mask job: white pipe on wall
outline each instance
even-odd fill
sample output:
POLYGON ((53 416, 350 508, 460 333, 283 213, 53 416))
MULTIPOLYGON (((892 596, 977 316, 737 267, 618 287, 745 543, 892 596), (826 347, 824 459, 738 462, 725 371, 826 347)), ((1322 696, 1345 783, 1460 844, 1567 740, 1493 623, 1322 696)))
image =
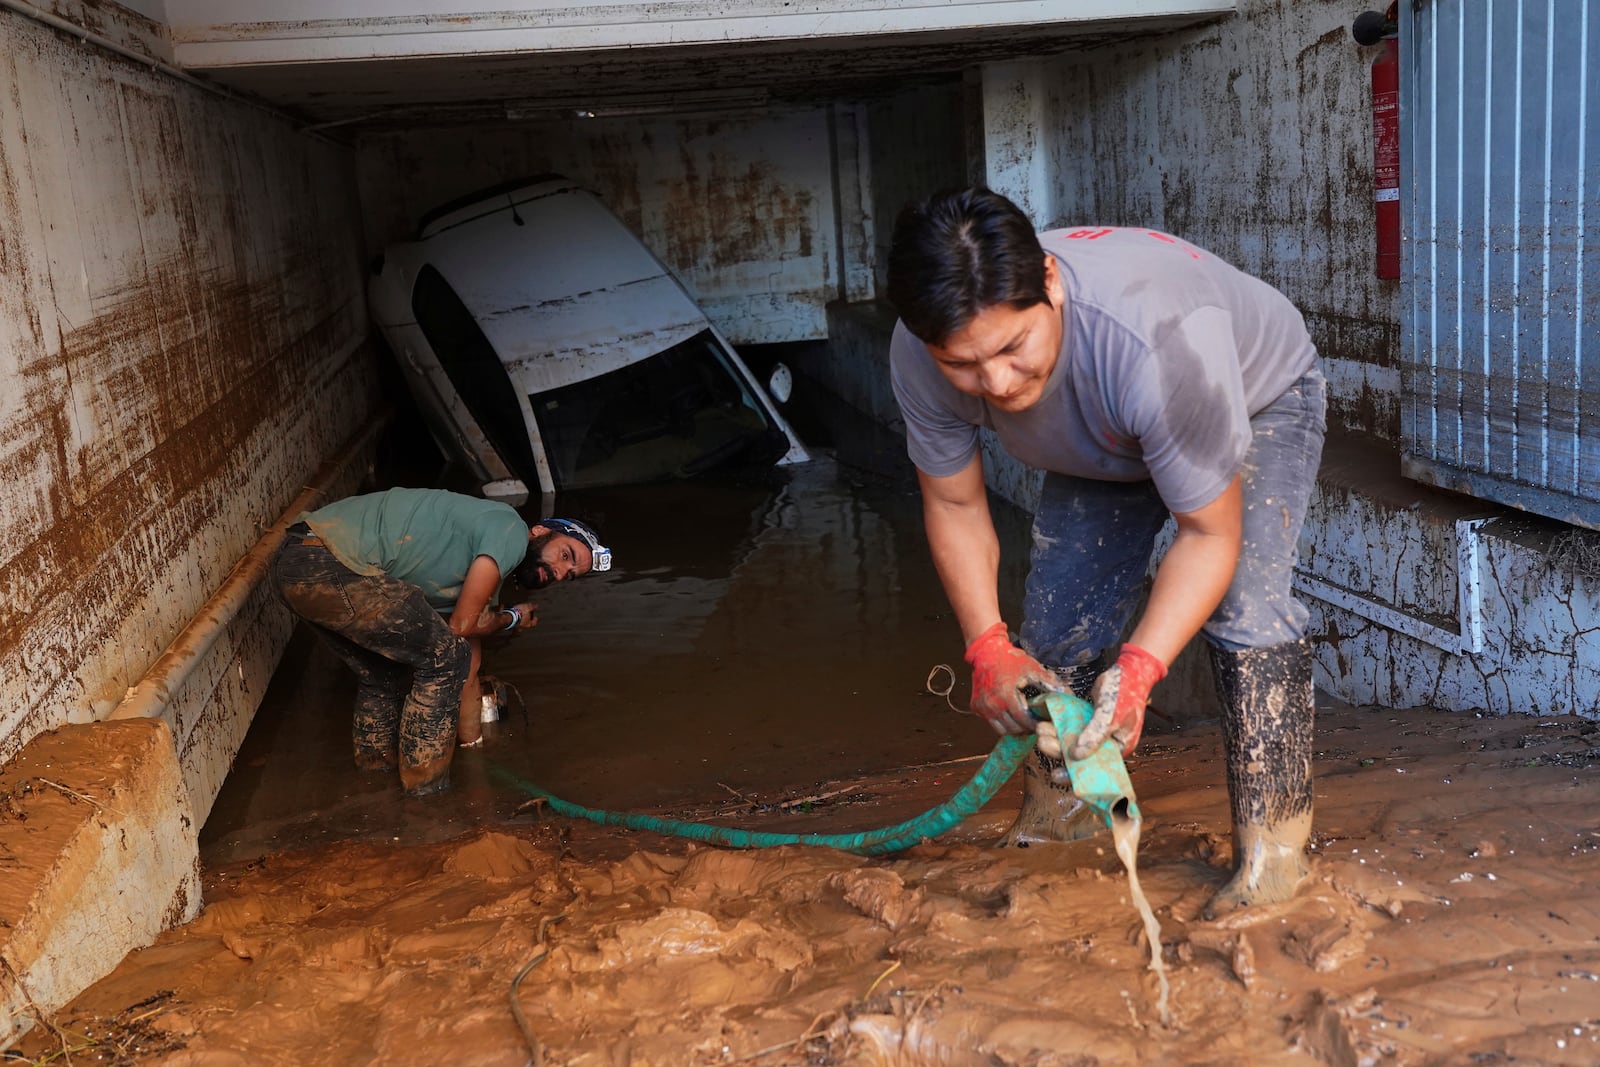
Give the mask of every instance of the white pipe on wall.
POLYGON ((219 587, 106 718, 161 717, 177 691, 263 581, 272 556, 283 539, 284 532, 303 511, 313 508, 342 471, 369 446, 387 421, 387 412, 374 417, 298 496, 242 558, 219 587))

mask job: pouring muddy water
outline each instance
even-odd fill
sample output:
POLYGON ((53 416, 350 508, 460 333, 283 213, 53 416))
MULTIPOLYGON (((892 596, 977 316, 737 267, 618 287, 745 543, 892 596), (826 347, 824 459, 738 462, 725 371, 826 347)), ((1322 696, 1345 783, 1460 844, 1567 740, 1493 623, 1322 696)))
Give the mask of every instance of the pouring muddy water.
MULTIPOLYGON (((1112 834, 1116 851, 1128 874, 1130 897, 1141 918, 1150 949, 1150 967, 1157 977, 1160 993, 1157 1008, 1163 1025, 1170 1025, 1169 999, 1170 989, 1163 960, 1159 925, 1138 880, 1137 855, 1143 821, 1124 761, 1115 743, 1108 739, 1086 757, 1076 760, 1065 756, 1065 767, 1073 792, 1104 819, 1112 834)), ((1057 732, 1063 754, 1070 752, 1072 745, 1093 716, 1093 708, 1087 701, 1066 693, 1047 693, 1031 701, 1031 709, 1051 721, 1057 732)))

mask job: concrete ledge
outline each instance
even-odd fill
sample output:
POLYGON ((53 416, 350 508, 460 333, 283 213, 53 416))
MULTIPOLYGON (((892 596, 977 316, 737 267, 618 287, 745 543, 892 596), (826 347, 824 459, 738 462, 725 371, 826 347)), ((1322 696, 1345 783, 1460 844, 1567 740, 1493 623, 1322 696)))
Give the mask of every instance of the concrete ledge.
POLYGON ((57 1011, 82 990, 112 971, 130 950, 151 944, 162 931, 196 917, 201 905, 196 826, 168 725, 154 718, 66 726, 37 736, 0 769, 0 1049, 34 1025, 36 1013, 57 1011))
POLYGON ((1398 449, 1381 442, 1331 434, 1302 550, 1301 574, 1326 584, 1301 593, 1312 612, 1312 632, 1323 635, 1318 648, 1317 683, 1350 703, 1401 708, 1424 706, 1448 710, 1600 717, 1600 533, 1425 485, 1403 477, 1398 449))

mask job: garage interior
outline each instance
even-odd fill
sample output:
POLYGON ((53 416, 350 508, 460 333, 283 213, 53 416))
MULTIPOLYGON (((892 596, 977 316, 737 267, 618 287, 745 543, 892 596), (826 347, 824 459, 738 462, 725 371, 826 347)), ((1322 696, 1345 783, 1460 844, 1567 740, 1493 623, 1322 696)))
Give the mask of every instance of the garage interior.
MULTIPOLYGON (((1595 880, 1596 641, 1594 392, 1578 378, 1569 513, 1401 469, 1416 452, 1415 310, 1432 268, 1413 255, 1401 280, 1374 277, 1371 60, 1348 29, 1361 5, 1105 1, 1063 14, 1032 3, 753 2, 735 16, 694 1, 372 13, 369 6, 0 0, 0 397, 0 690, 0 1046, 15 1058, 181 1063, 337 1062, 919 1064, 1595 1062, 1600 914, 1582 890, 1595 880), (614 531, 624 575, 551 595, 540 631, 492 660, 525 709, 504 722, 496 764, 589 803, 791 831, 889 825, 948 796, 993 740, 923 686, 929 667, 961 655, 927 558, 885 371, 891 312, 879 301, 889 229, 899 205, 932 189, 982 181, 1021 204, 1039 225, 1144 225, 1183 235, 1280 287, 1304 310, 1331 385, 1331 435, 1302 584, 1320 631, 1317 882, 1289 908, 1236 925, 1198 923, 1197 906, 1226 863, 1226 810, 1204 656, 1187 656, 1155 698, 1165 727, 1133 773, 1148 818, 1141 866, 1173 988, 1165 1013, 1121 867, 1104 843, 993 851, 1016 797, 1005 794, 953 835, 889 861, 800 848, 736 853, 549 818, 470 762, 449 798, 426 810, 340 770, 349 681, 306 643, 260 580, 281 530, 303 510, 385 480, 439 478, 365 305, 369 261, 437 204, 508 178, 549 172, 581 179, 672 268, 753 366, 788 363, 819 462, 749 484, 611 489, 576 502, 614 531)), ((1552 9, 1495 16, 1555 73, 1600 47, 1586 13, 1552 9)), ((991 457, 1012 590, 1020 586, 1034 474, 991 457)), ((1544 227, 1600 266, 1580 209, 1600 179, 1580 156, 1578 193, 1552 199, 1544 227)), ((1496 120, 1598 144, 1600 106, 1537 115, 1533 106, 1496 120)), ((1566 314, 1546 297, 1544 322, 1593 334, 1580 294, 1566 314)))

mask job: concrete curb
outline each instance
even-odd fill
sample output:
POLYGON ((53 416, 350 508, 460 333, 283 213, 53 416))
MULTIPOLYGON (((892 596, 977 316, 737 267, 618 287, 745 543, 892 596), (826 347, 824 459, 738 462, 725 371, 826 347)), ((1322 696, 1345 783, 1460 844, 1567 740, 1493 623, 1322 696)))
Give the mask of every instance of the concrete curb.
POLYGON ((0 770, 0 934, 0 1049, 8 1046, 37 1022, 39 1014, 58 1010, 89 985, 111 972, 130 950, 151 944, 164 930, 195 918, 201 907, 197 831, 169 727, 157 718, 64 726, 37 736, 0 770))

